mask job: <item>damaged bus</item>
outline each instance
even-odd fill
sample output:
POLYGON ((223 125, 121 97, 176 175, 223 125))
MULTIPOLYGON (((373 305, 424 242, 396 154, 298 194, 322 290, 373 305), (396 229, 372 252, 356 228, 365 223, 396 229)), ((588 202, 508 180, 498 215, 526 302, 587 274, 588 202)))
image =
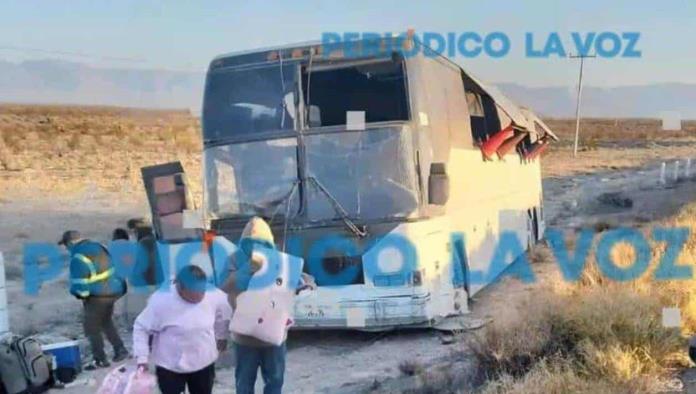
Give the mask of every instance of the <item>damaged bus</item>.
MULTIPOLYGON (((236 243, 246 222, 253 216, 262 216, 270 223, 280 250, 305 259, 304 271, 316 278, 317 290, 302 292, 295 300, 295 328, 349 328, 379 330, 400 326, 437 327, 448 317, 468 313, 468 300, 520 255, 507 255, 503 266, 490 265, 502 234, 512 234, 522 246, 520 253, 543 237, 544 225, 539 155, 556 136, 530 111, 516 106, 494 89, 486 86, 450 60, 424 50, 416 56, 405 56, 400 49, 362 57, 348 56, 340 49, 329 53, 320 44, 309 44, 219 56, 211 62, 206 81, 202 117, 204 148, 204 218, 209 230, 236 243), (472 281, 469 272, 487 272, 485 281, 472 281)), ((165 225, 180 230, 184 226, 180 215, 164 223, 155 209, 152 216, 160 239, 165 225)), ((178 166, 171 173, 184 171, 178 166)))

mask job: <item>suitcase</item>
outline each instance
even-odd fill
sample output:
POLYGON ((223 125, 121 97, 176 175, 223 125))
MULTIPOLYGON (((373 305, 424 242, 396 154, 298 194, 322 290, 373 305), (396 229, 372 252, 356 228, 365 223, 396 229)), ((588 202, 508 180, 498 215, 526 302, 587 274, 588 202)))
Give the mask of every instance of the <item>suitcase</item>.
POLYGON ((41 392, 41 388, 46 388, 51 378, 51 369, 52 361, 49 356, 44 353, 39 341, 31 337, 21 337, 16 339, 12 342, 11 347, 17 355, 32 393, 41 392))
POLYGON ((24 370, 17 355, 11 347, 10 343, 2 342, 0 344, 0 380, 1 378, 6 394, 12 394, 25 393, 28 391, 29 387, 27 380, 24 375, 24 370))
POLYGON ((51 358, 42 351, 41 345, 36 339, 29 337, 25 337, 11 336, 0 344, 0 376, 7 394, 32 393, 41 393, 47 391, 52 382, 51 366, 52 362, 51 358))

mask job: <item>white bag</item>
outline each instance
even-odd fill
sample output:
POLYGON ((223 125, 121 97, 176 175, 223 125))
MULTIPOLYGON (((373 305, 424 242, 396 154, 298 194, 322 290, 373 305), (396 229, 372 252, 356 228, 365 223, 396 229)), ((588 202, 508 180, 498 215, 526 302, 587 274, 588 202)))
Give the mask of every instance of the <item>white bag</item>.
POLYGON ((263 262, 263 266, 250 280, 248 290, 243 292, 237 297, 236 304, 230 327, 232 332, 236 334, 250 336, 272 345, 279 346, 285 341, 288 328, 293 325, 292 314, 295 291, 299 282, 303 264, 303 259, 268 249, 255 250, 253 258, 260 258, 263 262), (266 286, 263 282, 268 282, 272 275, 277 278, 266 286))
POLYGON ((293 293, 286 290, 263 289, 265 290, 254 290, 241 293, 237 299, 237 306, 231 322, 231 331, 236 334, 250 336, 272 345, 279 346, 285 341, 287 330, 292 324, 291 313, 293 293))

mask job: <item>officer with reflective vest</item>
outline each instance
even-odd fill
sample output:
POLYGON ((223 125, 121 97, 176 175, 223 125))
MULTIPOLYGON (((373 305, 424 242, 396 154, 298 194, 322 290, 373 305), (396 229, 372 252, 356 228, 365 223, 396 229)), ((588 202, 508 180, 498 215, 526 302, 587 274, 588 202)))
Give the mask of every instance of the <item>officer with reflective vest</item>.
POLYGON ((116 274, 108 251, 105 246, 97 242, 82 238, 78 231, 72 230, 64 233, 58 245, 64 245, 70 254, 70 293, 82 301, 84 308, 83 325, 85 334, 90 343, 94 361, 84 369, 91 370, 110 366, 104 348, 104 335, 114 348, 113 362, 118 362, 130 357, 113 322, 114 306, 117 300, 126 293, 126 282, 116 274))

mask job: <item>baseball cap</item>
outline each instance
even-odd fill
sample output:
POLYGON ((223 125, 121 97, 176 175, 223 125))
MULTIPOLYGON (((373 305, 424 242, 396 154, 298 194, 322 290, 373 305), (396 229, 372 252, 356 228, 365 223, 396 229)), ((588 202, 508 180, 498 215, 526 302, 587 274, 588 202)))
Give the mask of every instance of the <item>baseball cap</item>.
POLYGON ((71 242, 81 239, 81 235, 79 231, 75 230, 69 230, 64 232, 61 238, 58 242, 58 245, 66 245, 71 242))

